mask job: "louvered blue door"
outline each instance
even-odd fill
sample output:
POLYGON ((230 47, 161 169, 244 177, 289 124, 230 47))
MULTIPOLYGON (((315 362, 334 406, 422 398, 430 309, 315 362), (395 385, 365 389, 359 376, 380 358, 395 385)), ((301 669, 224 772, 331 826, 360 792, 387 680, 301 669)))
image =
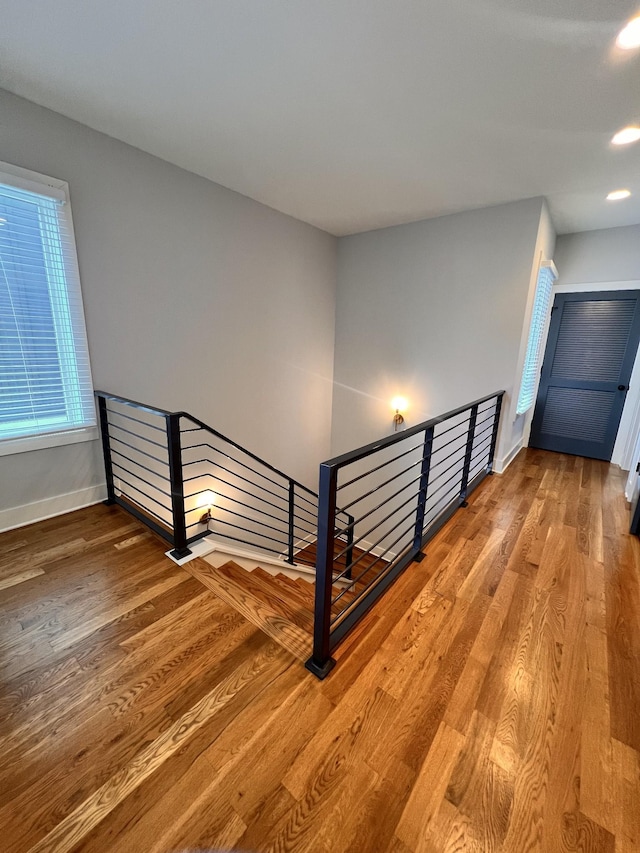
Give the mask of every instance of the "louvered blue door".
POLYGON ((640 336, 640 291, 611 291, 607 292, 560 294, 555 298, 529 444, 535 447, 610 461, 618 429, 640 336))

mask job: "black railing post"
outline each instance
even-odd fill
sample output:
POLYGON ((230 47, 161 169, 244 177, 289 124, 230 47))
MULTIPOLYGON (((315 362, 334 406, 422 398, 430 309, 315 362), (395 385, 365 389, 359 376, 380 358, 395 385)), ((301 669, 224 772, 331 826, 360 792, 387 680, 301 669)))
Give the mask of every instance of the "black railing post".
POLYGON ((288 555, 286 561, 292 564, 294 563, 294 515, 295 499, 294 484, 293 480, 289 480, 288 505, 288 555))
POLYGON ((321 679, 326 677, 336 663, 330 656, 331 648, 331 631, 330 633, 335 532, 337 469, 322 463, 320 467, 318 508, 318 536, 317 540, 314 623, 314 640, 312 657, 305 663, 306 668, 321 679))
POLYGON ((423 447, 423 453, 416 519, 413 543, 413 549, 415 553, 414 559, 421 560, 424 556, 421 550, 427 493, 429 481, 432 449, 434 434, 434 425, 425 430, 425 435, 423 447))
POLYGON ((97 396, 100 425, 107 491, 107 498, 103 503, 107 505, 111 505, 115 503, 115 494, 111 453, 108 421, 106 399, 101 396, 97 396))
POLYGON ((354 545, 354 528, 355 520, 354 516, 347 514, 348 523, 347 538, 347 549, 345 553, 346 567, 345 577, 350 580, 352 579, 353 547, 354 545))
POLYGON ((180 413, 171 413, 166 416, 167 440, 169 470, 171 494, 172 512, 173 539, 174 549, 171 553, 176 559, 180 559, 192 553, 187 546, 182 459, 180 424, 180 413))
POLYGON ((496 404, 492 436, 488 461, 487 466, 487 470, 489 474, 493 474, 493 464, 497 440, 502 403, 503 398, 503 394, 501 394, 497 397, 496 404))
POLYGON ((461 506, 466 507, 467 503, 466 499, 468 483, 475 432, 478 410, 478 403, 471 408, 469 423, 465 456, 462 474, 460 496, 461 502, 461 506))

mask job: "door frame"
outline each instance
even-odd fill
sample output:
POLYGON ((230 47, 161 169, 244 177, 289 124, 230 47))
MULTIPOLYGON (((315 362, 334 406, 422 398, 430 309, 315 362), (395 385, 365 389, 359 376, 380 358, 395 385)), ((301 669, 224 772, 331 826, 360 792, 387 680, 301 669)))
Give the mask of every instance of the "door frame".
MULTIPOLYGON (((640 460, 634 459, 635 447, 640 431, 640 346, 634 361, 630 382, 610 463, 618 465, 624 470, 630 470, 640 460)), ((551 306, 557 294, 589 292, 601 292, 621 290, 640 290, 640 280, 559 284, 557 280, 553 285, 551 306)), ((543 334, 542 351, 546 351, 549 329, 549 317, 543 334)), ((525 445, 529 445, 533 410, 533 406, 528 420, 525 445)), ((537 377, 534 399, 537 399, 540 376, 537 377)))

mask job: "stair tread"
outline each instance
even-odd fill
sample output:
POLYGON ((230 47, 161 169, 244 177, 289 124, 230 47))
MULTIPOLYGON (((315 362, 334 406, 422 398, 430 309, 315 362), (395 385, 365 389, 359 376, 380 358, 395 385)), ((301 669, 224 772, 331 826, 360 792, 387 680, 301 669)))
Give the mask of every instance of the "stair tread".
POLYGON ((309 607, 307 603, 292 599, 287 588, 283 587, 277 579, 265 572, 249 571, 231 561, 220 567, 221 573, 239 583, 258 599, 264 600, 267 605, 305 631, 311 632, 313 628, 313 611, 309 607))
POLYGON ((294 581, 281 572, 276 575, 273 575, 259 566, 250 573, 268 582, 274 583, 283 589, 291 589, 291 585, 294 581))
POLYGON ((291 583, 295 585, 297 588, 305 590, 313 589, 315 585, 315 582, 310 582, 305 579, 301 578, 290 578, 291 583))
POLYGON ((280 571, 275 575, 272 575, 259 565, 252 573, 257 573, 261 576, 275 577, 279 583, 288 588, 297 591, 301 589, 308 591, 314 589, 314 577, 310 575, 308 580, 304 578, 296 577, 292 577, 286 573, 286 570, 280 571))
MULTIPOLYGON (((314 601, 313 596, 309 597, 301 596, 283 584, 278 579, 271 577, 270 580, 272 589, 275 585, 275 594, 282 603, 283 613, 288 616, 302 628, 312 633, 313 629, 313 605, 314 601)), ((265 580, 265 585, 268 586, 269 582, 265 580)))
POLYGON ((313 614, 315 598, 315 585, 308 584, 303 582, 304 585, 298 586, 296 580, 290 578, 286 578, 287 584, 286 588, 287 593, 292 599, 297 601, 303 607, 313 614))
POLYGON ((258 567, 250 572, 230 561, 229 568, 230 576, 242 583, 257 597, 264 596, 268 604, 287 618, 297 624, 304 630, 312 632, 313 628, 313 606, 311 601, 292 596, 288 586, 284 585, 277 577, 271 575, 258 567))
POLYGON ((205 586, 237 610, 246 618, 300 660, 306 661, 311 653, 312 639, 310 634, 269 604, 259 595, 254 594, 245 583, 251 574, 235 564, 229 564, 216 568, 199 557, 184 565, 185 569, 205 586))
POLYGON ((298 578, 292 578, 280 573, 277 578, 282 585, 293 592, 296 595, 304 599, 313 598, 315 585, 313 584, 298 578))
POLYGON ((313 613, 313 609, 316 595, 316 585, 300 578, 286 578, 285 581, 290 594, 299 601, 313 613))
POLYGON ((307 600, 313 601, 315 597, 315 584, 311 584, 301 579, 294 579, 293 582, 295 591, 307 600))
POLYGON ((280 585, 286 586, 290 582, 290 578, 280 572, 274 575, 264 569, 260 566, 255 566, 257 567, 251 571, 252 575, 262 578, 268 578, 276 581, 280 585))

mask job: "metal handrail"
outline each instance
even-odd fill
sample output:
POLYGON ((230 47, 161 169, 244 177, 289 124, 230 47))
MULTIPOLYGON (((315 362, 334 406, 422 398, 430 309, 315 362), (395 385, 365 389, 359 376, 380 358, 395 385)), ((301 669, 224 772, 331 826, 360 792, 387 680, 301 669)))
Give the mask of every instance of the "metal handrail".
POLYGON ((199 488, 185 495, 185 483, 213 478, 213 488, 224 500, 217 508, 228 517, 213 520, 243 535, 222 532, 223 538, 254 546, 295 563, 297 534, 316 535, 316 585, 313 654, 305 666, 322 679, 335 664, 330 654, 406 568, 424 558, 423 548, 487 475, 492 473, 504 391, 498 391, 424 422, 321 463, 318 494, 188 412, 172 412, 102 391, 96 391, 109 503, 119 504, 172 544, 176 559, 191 554, 189 545, 214 531, 209 529, 189 535, 199 522, 187 523, 187 514, 199 511, 184 504, 208 489, 199 488), (162 427, 124 414, 128 421, 166 434, 165 444, 112 421, 108 414, 123 415, 108 402, 132 408, 165 421, 162 427), (182 452, 204 445, 229 460, 229 468, 208 457, 184 462, 182 452), (182 435, 201 430, 213 437, 225 447, 209 444, 183 444, 182 435), (185 478, 187 466, 206 463, 230 475, 227 480, 208 471, 185 478), (340 472, 371 457, 372 466, 339 484, 340 472), (119 432, 160 448, 155 456, 117 436, 119 432), (380 460, 380 452, 413 439, 408 449, 406 444, 390 459, 380 460), (139 487, 144 484, 168 498, 168 504, 157 500, 139 487), (237 458, 241 454, 261 466, 265 474, 237 458), (435 434, 440 425, 461 415, 466 417, 435 434), (111 446, 111 440, 132 449, 128 456, 111 446), (133 494, 115 488, 115 477, 131 489, 133 494), (159 515, 160 510, 142 504, 145 498, 163 509, 166 519, 159 515), (282 496, 265 487, 265 482, 283 491, 282 496), (188 421, 196 428, 181 429, 181 419, 188 421), (239 492, 251 496, 251 504, 237 497, 239 492), (282 507, 262 496, 262 492, 282 502, 282 507), (317 528, 311 531, 303 524, 313 525, 317 506, 317 528), (337 494, 342 488, 342 508, 337 507, 337 494), (228 493, 220 493, 215 484, 228 486, 228 493), (359 517, 345 510, 358 506, 359 517), (121 477, 120 471, 126 472, 134 482, 121 477), (133 469, 126 467, 118 458, 126 459, 133 469), (281 515, 263 509, 265 503, 281 515), (260 478, 260 482, 250 479, 251 473, 260 478), (257 526, 279 535, 268 535, 257 526), (237 464, 245 474, 232 470, 237 464), (258 545, 256 537, 269 542, 258 545), (432 479, 432 468, 440 470, 432 479), (156 485, 153 478, 169 486, 156 485), (247 483, 252 492, 238 484, 247 483), (161 470, 153 470, 150 460, 161 470), (305 520, 298 512, 311 516, 305 520))
POLYGON ((335 457, 321 464, 338 469, 378 452, 392 445, 397 444, 411 437, 454 417, 497 397, 498 395, 502 396, 506 392, 502 390, 485 396, 467 404, 425 421, 415 426, 385 437, 354 450, 335 457))
POLYGON ((319 678, 325 678, 335 664, 331 654, 336 647, 408 566, 424 558, 423 548, 459 507, 467 505, 466 499, 485 477, 492 473, 504 391, 499 390, 407 429, 326 461, 320 467, 313 654, 305 666, 319 678), (347 487, 349 491, 342 506, 347 509, 359 506, 360 515, 340 530, 351 534, 351 548, 338 550, 338 558, 345 557, 345 567, 336 575, 335 539, 338 491, 347 487), (422 440, 388 460, 380 461, 379 453, 422 434, 422 440), (372 466, 363 472, 360 465, 355 476, 347 475, 346 483, 338 483, 340 473, 352 465, 372 458, 372 466), (415 462, 396 470, 386 468, 413 452, 419 455, 415 462), (385 492, 399 477, 413 477, 390 495, 385 492), (461 415, 469 415, 449 428, 436 433, 438 426, 461 415), (380 483, 364 479, 385 468, 393 475, 379 475, 380 483), (461 427, 459 434, 441 444, 438 439, 461 427), (432 460, 435 456, 433 467, 446 466, 430 481, 432 460), (414 500, 414 506, 399 520, 392 520, 414 500), (334 596, 336 579, 342 579, 342 585, 334 596), (410 472, 418 466, 421 473, 414 478, 410 472), (410 487, 414 495, 405 496, 410 487), (354 543, 358 552, 354 560, 354 543))
MULTIPOLYGON (((221 496, 235 508, 220 506, 219 512, 241 517, 245 524, 235 524, 221 518, 215 519, 219 523, 245 532, 245 536, 233 536, 221 531, 223 537, 281 555, 289 564, 296 562, 296 541, 315 534, 318 494, 188 412, 174 412, 111 393, 98 390, 95 394, 98 404, 108 497, 106 503, 119 504, 173 545, 172 555, 179 559, 192 553, 188 545, 213 532, 208 528, 204 531, 190 533, 200 522, 187 523, 186 516, 199 508, 185 509, 185 502, 208 490, 204 488, 185 494, 185 483, 214 477, 213 488, 223 483, 230 492, 221 496), (185 461, 182 454, 197 447, 206 447, 230 461, 228 468, 204 454, 205 458, 185 461), (216 477, 208 471, 194 476, 185 476, 186 467, 205 463, 229 474, 229 478, 216 477), (165 421, 163 426, 146 422, 107 405, 109 401, 165 421), (214 437, 223 447, 210 443, 211 439, 195 444, 183 443, 182 434, 201 432, 214 437), (141 426, 166 435, 165 441, 153 440, 139 430, 141 426), (139 487, 144 483, 168 499, 167 503, 162 503, 139 487), (134 440, 159 448, 155 456, 134 445, 134 440), (259 504, 249 505, 232 496, 241 491, 259 504), (256 539, 282 543, 282 551, 256 543, 256 539), (134 457, 139 455, 159 465, 163 471, 156 471, 134 457), (157 510, 145 505, 150 500, 166 511, 167 519, 163 521, 157 510), (134 452, 128 457, 110 445, 123 444, 134 452), (258 477, 258 481, 230 469, 235 465, 258 477), (259 515, 280 522, 286 530, 260 520, 259 515), (268 535, 261 528, 268 528, 281 534, 281 540, 268 535), (262 508, 261 503, 267 504, 282 515, 276 516, 262 508), (258 464, 262 471, 246 464, 239 456, 258 464), (112 418, 125 417, 128 422, 127 428, 112 418), (263 497, 266 492, 283 505, 275 504, 263 497), (194 428, 181 428, 181 420, 188 421, 194 428), (265 482, 283 492, 277 494, 266 487, 265 482), (123 465, 119 457, 128 460, 134 470, 123 465), (251 492, 239 485, 236 480, 249 484, 251 492), (128 442, 119 437, 123 433, 132 437, 128 442), (162 486, 150 481, 149 475, 158 479, 162 486), (129 488, 127 495, 119 488, 123 484, 129 488), (125 479, 120 472, 126 472, 132 479, 125 479), (248 511, 242 513, 235 511, 241 507, 248 511), (136 432, 133 424, 140 425, 136 432), (300 512, 309 515, 307 520, 300 512)), ((353 529, 349 526, 346 530, 346 550, 352 558, 353 529)), ((340 512, 349 524, 353 519, 351 514, 340 512)))
POLYGON ((171 415, 188 419, 197 424, 198 428, 206 431, 232 446, 259 463, 274 473, 287 480, 292 482, 300 489, 317 498, 319 497, 313 490, 271 465, 244 447, 193 416, 187 412, 183 411, 174 412, 144 404, 128 398, 98 390, 94 392, 96 397, 130 406, 152 414, 165 417, 171 415))

